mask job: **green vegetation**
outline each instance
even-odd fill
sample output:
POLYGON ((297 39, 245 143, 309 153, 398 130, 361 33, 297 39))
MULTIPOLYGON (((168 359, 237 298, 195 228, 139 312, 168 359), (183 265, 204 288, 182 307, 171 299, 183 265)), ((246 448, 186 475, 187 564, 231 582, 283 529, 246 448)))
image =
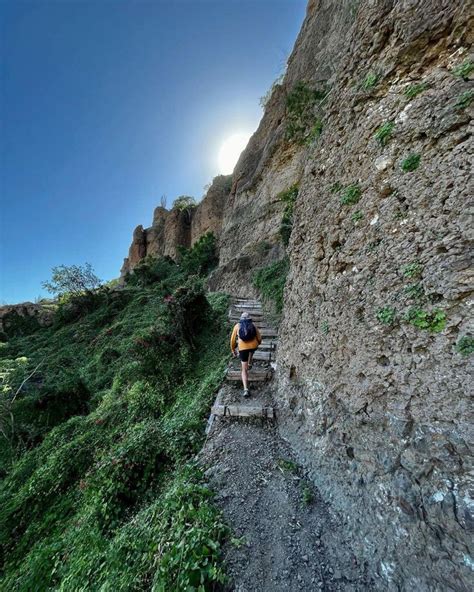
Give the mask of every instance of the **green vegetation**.
POLYGON ((176 209, 182 211, 192 209, 196 207, 197 205, 195 198, 191 196, 182 195, 178 197, 174 200, 172 205, 172 209, 176 209))
POLYGON ((407 87, 404 91, 404 94, 406 98, 410 100, 414 98, 426 90, 428 87, 427 83, 421 82, 423 83, 412 84, 407 87))
POLYGON ((362 83, 362 88, 365 90, 369 90, 375 87, 379 81, 379 75, 373 72, 369 72, 362 83))
POLYGON ((308 485, 304 485, 302 488, 302 498, 303 504, 307 506, 311 505, 314 501, 314 495, 312 490, 308 485))
POLYGON ((274 81, 271 86, 263 96, 259 98, 259 103, 262 109, 265 109, 276 87, 281 86, 286 72, 286 67, 285 71, 280 74, 274 81))
POLYGON ((416 170, 419 166, 421 158, 421 154, 411 154, 401 162, 401 169, 405 172, 411 172, 416 170))
POLYGON ((362 219, 364 218, 363 213, 359 210, 358 210, 351 215, 351 220, 355 223, 356 223, 362 219))
POLYGON ((474 90, 471 89, 464 92, 458 97, 457 101, 454 105, 455 109, 461 110, 466 108, 470 106, 473 100, 474 96, 474 90))
POLYGON ((405 316, 404 320, 416 327, 437 333, 442 331, 445 327, 446 323, 446 314, 439 310, 427 311, 413 307, 408 310, 405 316))
POLYGON ((377 130, 374 136, 377 141, 379 142, 382 147, 386 145, 391 137, 393 130, 395 126, 395 122, 389 121, 380 126, 377 130))
POLYGON ((425 299, 425 293, 423 287, 420 283, 415 283, 408 286, 407 285, 404 289, 405 294, 410 298, 417 300, 421 300, 425 299))
POLYGON ((423 269, 420 263, 416 261, 402 266, 401 271, 404 277, 408 278, 412 278, 419 277, 421 274, 423 269))
POLYGON ((464 61, 464 62, 453 69, 453 74, 458 77, 468 80, 470 75, 474 70, 474 62, 468 59, 464 61))
POLYGON ((389 325, 395 321, 396 315, 396 311, 393 307, 385 306, 377 311, 376 317, 381 323, 389 325))
POLYGON ((280 236, 284 245, 288 245, 293 225, 293 212, 295 203, 298 195, 299 187, 298 183, 296 183, 289 188, 278 195, 278 199, 284 203, 285 207, 280 227, 280 236))
POLYGON ((456 351, 464 356, 468 356, 474 353, 474 337, 470 335, 465 335, 459 339, 456 345, 456 351))
POLYGON ((296 473, 298 469, 298 467, 296 463, 290 460, 281 458, 277 460, 277 467, 283 472, 287 472, 296 473))
POLYGON ((324 335, 328 335, 329 331, 329 324, 327 321, 323 321, 321 324, 321 331, 324 335))
POLYGON ((351 184, 344 189, 340 198, 341 204, 346 205, 353 205, 359 202, 362 194, 362 190, 358 184, 351 184))
POLYGON ((0 488, 0 588, 6 592, 36 590, 157 590, 211 590, 224 579, 219 561, 221 540, 227 531, 192 459, 203 442, 203 423, 222 377, 226 362, 227 297, 217 294, 206 296, 203 287, 206 250, 199 247, 183 256, 181 265, 164 259, 143 264, 141 273, 120 291, 98 290, 93 296, 79 295, 60 305, 54 325, 25 338, 17 337, 0 346, 0 473, 3 478, 0 488))
POLYGON ((327 95, 327 90, 317 90, 310 87, 306 82, 301 81, 296 84, 287 97, 286 106, 286 139, 302 145, 310 143, 316 139, 322 131, 321 111, 321 103, 327 95))
POLYGON ((289 268, 289 261, 286 257, 278 261, 258 270, 253 277, 253 284, 258 291, 264 302, 269 303, 273 306, 277 314, 280 315, 283 309, 284 301, 283 302, 284 289, 289 268))
POLYGON ((338 181, 337 181, 331 185, 330 190, 331 193, 339 193, 343 188, 342 184, 338 181))
POLYGON ((42 286, 49 292, 59 297, 63 297, 67 295, 68 297, 80 295, 95 290, 101 285, 101 281, 95 274, 90 264, 88 262, 83 266, 76 265, 68 266, 63 265, 52 268, 52 277, 50 281, 42 282, 42 286))

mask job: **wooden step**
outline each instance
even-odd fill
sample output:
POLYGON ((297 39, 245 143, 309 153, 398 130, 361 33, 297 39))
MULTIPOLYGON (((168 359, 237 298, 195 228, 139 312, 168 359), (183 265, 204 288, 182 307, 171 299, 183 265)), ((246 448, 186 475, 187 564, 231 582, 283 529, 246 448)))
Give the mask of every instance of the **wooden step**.
MULTIPOLYGON (((253 369, 249 371, 248 376, 249 382, 264 382, 272 379, 273 373, 272 369, 253 369)), ((226 380, 232 382, 241 382, 242 378, 240 369, 238 370, 229 368, 226 375, 226 380)))
POLYGON ((254 354, 253 356, 253 360, 258 361, 273 361, 274 357, 274 351, 272 350, 261 351, 257 350, 254 354))
POLYGON ((266 407, 259 405, 245 405, 214 405, 211 410, 211 413, 217 416, 242 417, 256 417, 272 419, 275 417, 275 411, 273 407, 266 407))

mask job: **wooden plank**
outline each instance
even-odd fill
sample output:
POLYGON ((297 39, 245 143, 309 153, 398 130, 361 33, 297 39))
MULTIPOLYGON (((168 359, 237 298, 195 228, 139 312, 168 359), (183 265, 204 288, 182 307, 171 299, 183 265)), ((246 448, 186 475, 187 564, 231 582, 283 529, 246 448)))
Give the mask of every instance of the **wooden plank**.
POLYGON ((275 412, 273 407, 269 407, 245 405, 214 405, 211 410, 212 414, 219 416, 242 417, 258 417, 272 419, 275 417, 275 412))
MULTIPOLYGON (((248 374, 248 378, 249 382, 263 382, 271 379, 273 374, 270 369, 258 370, 251 369, 248 374)), ((241 373, 241 369, 229 369, 226 375, 227 381, 237 381, 237 382, 242 380, 241 373)))
POLYGON ((258 350, 254 353, 253 357, 253 360, 258 361, 271 361, 272 359, 273 354, 273 350, 263 351, 259 351, 258 350))

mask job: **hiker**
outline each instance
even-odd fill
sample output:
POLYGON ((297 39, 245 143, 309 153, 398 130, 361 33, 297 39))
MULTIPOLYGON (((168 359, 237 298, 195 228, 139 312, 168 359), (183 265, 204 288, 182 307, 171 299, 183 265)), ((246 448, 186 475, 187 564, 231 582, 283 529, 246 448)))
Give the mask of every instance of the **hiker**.
POLYGON ((248 384, 248 371, 252 365, 253 354, 261 343, 262 339, 259 329, 254 324, 248 312, 243 312, 240 318, 240 322, 235 325, 232 332, 230 343, 232 353, 235 358, 237 355, 237 344, 238 346, 238 354, 241 360, 242 372, 242 380, 244 388, 244 397, 250 396, 248 384))

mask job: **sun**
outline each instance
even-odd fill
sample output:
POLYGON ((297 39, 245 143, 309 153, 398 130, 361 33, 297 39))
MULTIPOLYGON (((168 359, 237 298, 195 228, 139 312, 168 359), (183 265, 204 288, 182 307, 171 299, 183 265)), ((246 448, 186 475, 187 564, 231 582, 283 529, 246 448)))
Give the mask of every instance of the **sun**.
POLYGON ((218 158, 219 170, 220 174, 231 174, 242 152, 246 146, 250 138, 250 133, 236 133, 225 140, 220 149, 218 158))

